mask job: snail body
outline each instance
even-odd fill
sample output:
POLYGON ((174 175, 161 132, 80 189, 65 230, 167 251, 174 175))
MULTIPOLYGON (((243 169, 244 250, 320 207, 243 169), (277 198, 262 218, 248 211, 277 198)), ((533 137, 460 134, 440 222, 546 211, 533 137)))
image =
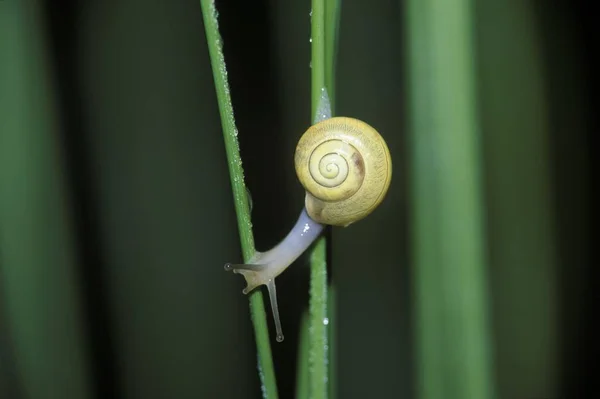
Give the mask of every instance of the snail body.
POLYGON ((281 242, 267 252, 256 252, 248 264, 225 264, 225 270, 244 275, 247 285, 242 293, 247 294, 260 285, 267 285, 277 333, 277 341, 284 341, 278 310, 276 295, 275 278, 291 265, 318 237, 326 225, 346 227, 370 214, 383 201, 390 185, 392 172, 391 155, 383 138, 373 127, 357 119, 346 117, 333 117, 314 124, 301 137, 297 145, 294 159, 296 172, 300 182, 306 191, 305 204, 293 228, 281 242))

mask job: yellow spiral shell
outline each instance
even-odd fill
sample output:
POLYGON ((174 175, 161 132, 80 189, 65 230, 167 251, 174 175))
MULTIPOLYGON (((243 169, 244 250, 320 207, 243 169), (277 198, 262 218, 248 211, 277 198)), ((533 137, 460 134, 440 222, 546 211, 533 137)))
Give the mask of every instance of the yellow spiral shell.
POLYGON ((306 131, 297 144, 295 156, 295 167, 298 178, 306 191, 305 206, 310 217, 319 223, 340 226, 347 226, 367 216, 383 201, 390 185, 392 170, 391 155, 383 138, 373 127, 357 119, 345 117, 334 117, 315 124, 306 131))

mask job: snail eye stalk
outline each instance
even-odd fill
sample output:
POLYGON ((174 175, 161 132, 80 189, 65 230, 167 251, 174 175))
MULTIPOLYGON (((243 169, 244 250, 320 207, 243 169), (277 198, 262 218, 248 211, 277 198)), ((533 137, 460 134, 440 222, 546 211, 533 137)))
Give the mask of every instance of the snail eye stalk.
POLYGON ((291 265, 315 240, 323 230, 324 225, 318 223, 309 217, 304 207, 293 228, 279 244, 265 252, 256 252, 248 264, 240 264, 228 263, 224 265, 224 269, 244 276, 247 285, 242 292, 247 295, 253 290, 261 285, 265 285, 268 291, 277 335, 277 341, 281 343, 284 339, 279 311, 276 291, 275 278, 291 265))

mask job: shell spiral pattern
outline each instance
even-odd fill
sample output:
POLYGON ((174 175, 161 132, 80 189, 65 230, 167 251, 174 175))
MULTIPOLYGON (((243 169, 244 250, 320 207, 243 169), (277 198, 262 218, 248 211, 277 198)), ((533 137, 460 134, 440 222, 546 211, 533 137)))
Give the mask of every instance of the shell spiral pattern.
POLYGON ((320 122, 310 127, 301 138, 296 148, 295 161, 296 174, 307 193, 305 203, 309 216, 320 223, 341 226, 346 226, 365 217, 379 205, 387 192, 391 178, 391 157, 385 141, 377 131, 366 123, 353 118, 335 117, 320 122))

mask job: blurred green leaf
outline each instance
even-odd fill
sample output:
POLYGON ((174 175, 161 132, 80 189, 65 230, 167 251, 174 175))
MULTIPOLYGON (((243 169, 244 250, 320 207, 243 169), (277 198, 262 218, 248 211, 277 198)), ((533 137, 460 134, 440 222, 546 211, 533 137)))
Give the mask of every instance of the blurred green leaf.
POLYGON ((417 397, 430 399, 473 398, 486 399, 495 397, 489 315, 489 293, 487 287, 486 233, 484 221, 484 200, 481 182, 481 130, 478 125, 473 2, 468 0, 454 2, 409 0, 406 4, 406 24, 409 94, 409 131, 411 154, 411 232, 414 284, 415 317, 417 340, 417 397))
POLYGON ((0 350, 10 352, 15 363, 8 365, 15 368, 25 398, 46 398, 83 399, 92 397, 88 348, 84 323, 77 256, 73 230, 72 210, 73 205, 65 178, 64 156, 60 133, 61 125, 57 117, 55 86, 48 60, 48 51, 41 6, 38 2, 7 2, 0 3, 0 122, 0 305, 6 310, 2 320, 9 324, 0 326, 0 333, 9 333, 11 346, 0 350))

